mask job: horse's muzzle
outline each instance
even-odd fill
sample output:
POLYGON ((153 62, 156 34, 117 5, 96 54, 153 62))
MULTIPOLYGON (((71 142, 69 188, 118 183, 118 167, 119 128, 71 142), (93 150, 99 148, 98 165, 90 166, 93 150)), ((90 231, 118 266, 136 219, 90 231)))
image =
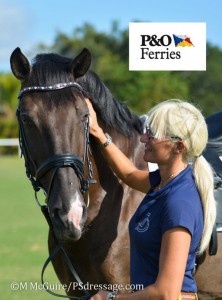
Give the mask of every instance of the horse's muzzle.
POLYGON ((53 226, 59 240, 78 240, 81 236, 83 227, 85 223, 87 216, 87 209, 81 193, 76 191, 73 194, 71 199, 57 197, 56 201, 53 197, 49 203, 49 211, 53 226))

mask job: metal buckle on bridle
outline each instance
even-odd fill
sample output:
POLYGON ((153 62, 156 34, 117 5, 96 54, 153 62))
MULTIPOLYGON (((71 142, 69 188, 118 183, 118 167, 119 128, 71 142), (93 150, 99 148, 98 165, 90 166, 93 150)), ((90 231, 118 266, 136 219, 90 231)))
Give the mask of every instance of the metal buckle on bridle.
POLYGON ((39 200, 38 196, 38 192, 41 190, 42 190, 46 198, 45 199, 45 204, 47 201, 47 194, 45 190, 43 189, 45 188, 39 187, 41 188, 37 191, 35 191, 34 195, 35 193, 35 199, 37 204, 41 209, 42 205, 39 200))

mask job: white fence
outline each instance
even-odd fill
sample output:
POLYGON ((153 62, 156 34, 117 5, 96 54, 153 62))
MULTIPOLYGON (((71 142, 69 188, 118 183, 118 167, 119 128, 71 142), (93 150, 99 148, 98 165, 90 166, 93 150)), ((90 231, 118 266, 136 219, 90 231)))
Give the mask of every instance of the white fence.
POLYGON ((18 154, 20 157, 21 152, 20 150, 19 139, 17 138, 8 138, 6 139, 0 139, 0 146, 17 146, 18 150, 18 154))

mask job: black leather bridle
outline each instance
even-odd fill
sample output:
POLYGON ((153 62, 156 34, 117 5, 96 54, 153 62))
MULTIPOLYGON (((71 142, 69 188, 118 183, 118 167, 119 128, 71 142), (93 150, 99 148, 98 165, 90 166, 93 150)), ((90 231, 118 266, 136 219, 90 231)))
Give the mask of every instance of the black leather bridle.
POLYGON ((75 270, 67 254, 58 238, 50 217, 47 205, 42 205, 38 199, 37 194, 40 189, 44 190, 40 182, 41 178, 51 170, 52 174, 48 190, 48 194, 44 191, 46 198, 46 204, 48 203, 54 176, 59 168, 64 168, 71 167, 74 171, 78 178, 80 183, 80 189, 82 193, 87 192, 87 208, 89 204, 89 194, 88 190, 91 183, 96 183, 93 179, 93 171, 92 164, 89 157, 90 152, 89 131, 89 118, 86 119, 84 129, 85 142, 83 159, 81 159, 77 156, 73 154, 61 154, 55 155, 42 162, 38 168, 35 163, 31 155, 26 138, 24 129, 20 115, 20 103, 24 94, 34 92, 57 91, 55 90, 71 87, 77 88, 81 93, 83 92, 82 88, 78 83, 74 81, 75 82, 61 83, 50 86, 34 86, 23 88, 18 95, 19 103, 16 114, 19 126, 19 140, 21 151, 25 161, 26 174, 32 184, 35 194, 35 198, 43 213, 53 234, 57 244, 46 261, 43 267, 41 277, 42 283, 45 290, 52 295, 59 297, 84 300, 91 298, 88 290, 82 289, 85 295, 80 297, 61 295, 54 292, 48 289, 44 281, 44 271, 55 255, 60 251, 62 252, 65 261, 70 271, 78 283, 78 284, 82 284, 82 282, 75 270), (86 180, 84 174, 84 167, 86 163, 89 171, 86 180), (35 173, 33 176, 31 165, 35 169, 35 173))
POLYGON ((28 87, 21 90, 18 95, 19 103, 16 114, 19 126, 19 140, 20 144, 21 152, 24 157, 25 161, 26 173, 32 184, 35 191, 38 192, 41 187, 40 178, 44 175, 49 171, 53 169, 56 174, 57 169, 63 167, 72 167, 80 181, 80 187, 82 192, 88 191, 89 185, 92 181, 93 171, 91 162, 89 158, 90 147, 89 146, 89 118, 86 119, 84 127, 85 143, 83 160, 73 154, 66 154, 56 155, 51 157, 45 161, 38 167, 33 160, 29 149, 23 126, 20 116, 20 102, 24 94, 32 92, 39 92, 52 91, 73 86, 80 90, 82 92, 81 86, 76 82, 71 82, 66 84, 57 84, 53 86, 41 87, 28 87), (86 180, 84 178, 84 166, 86 162, 88 166, 88 176, 86 180), (34 176, 31 171, 30 162, 36 171, 34 176), (65 85, 59 88, 57 88, 61 85, 65 85))

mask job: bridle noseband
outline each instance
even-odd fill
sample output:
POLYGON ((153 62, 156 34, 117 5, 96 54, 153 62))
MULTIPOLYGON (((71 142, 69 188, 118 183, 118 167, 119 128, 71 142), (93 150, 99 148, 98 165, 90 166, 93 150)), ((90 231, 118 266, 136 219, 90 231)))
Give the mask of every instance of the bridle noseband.
POLYGON ((85 142, 83 160, 74 154, 60 154, 50 157, 41 163, 39 167, 37 167, 31 155, 28 145, 20 115, 20 102, 24 94, 34 92, 54 91, 70 87, 76 87, 81 93, 83 92, 82 88, 75 80, 74 82, 60 83, 50 86, 32 86, 21 89, 18 95, 19 103, 16 114, 19 126, 19 140, 21 151, 25 161, 26 174, 32 184, 35 194, 35 198, 43 213, 47 221, 57 243, 57 245, 53 250, 51 254, 44 264, 41 277, 43 286, 47 292, 55 296, 66 298, 79 299, 83 300, 91 297, 87 290, 83 289, 85 296, 80 297, 68 296, 57 294, 48 289, 45 285, 43 276, 45 269, 55 255, 60 251, 62 251, 65 261, 72 274, 79 284, 82 283, 71 262, 56 234, 49 214, 48 207, 45 205, 41 205, 39 199, 38 201, 37 193, 40 189, 44 190, 40 182, 41 178, 52 170, 52 174, 47 195, 45 191, 46 197, 46 203, 48 203, 49 198, 54 177, 59 168, 71 167, 74 171, 78 178, 80 183, 80 189, 82 193, 87 192, 87 208, 89 204, 89 195, 88 191, 90 183, 96 183, 93 179, 93 171, 92 164, 89 157, 90 152, 89 129, 89 118, 86 119, 84 129, 85 142), (85 164, 87 164, 88 170, 88 175, 85 180, 84 171, 85 164), (34 167, 36 171, 35 175, 32 174, 30 163, 34 167))

